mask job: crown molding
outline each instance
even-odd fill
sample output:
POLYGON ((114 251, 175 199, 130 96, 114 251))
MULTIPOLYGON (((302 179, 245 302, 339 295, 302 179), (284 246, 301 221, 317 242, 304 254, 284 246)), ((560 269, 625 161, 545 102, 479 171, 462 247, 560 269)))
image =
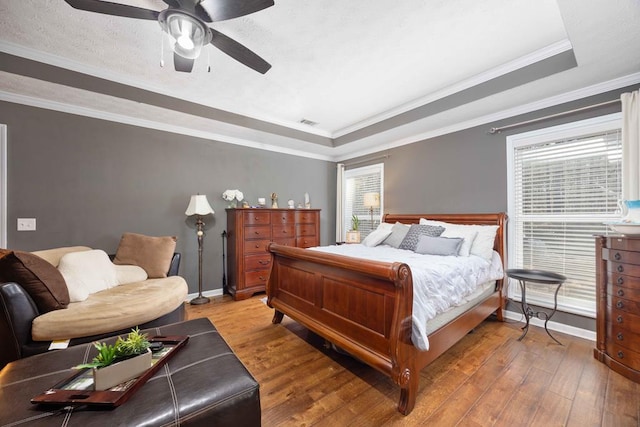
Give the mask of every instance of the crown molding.
POLYGON ((625 76, 572 91, 566 93, 491 114, 437 129, 403 138, 367 149, 347 152, 350 143, 336 149, 335 161, 342 161, 383 151, 470 128, 483 125, 516 116, 574 101, 640 83, 640 72, 625 76))
MULTIPOLYGON (((189 98, 185 98, 183 93, 176 92, 167 90, 163 87, 149 84, 147 81, 130 78, 121 74, 96 67, 31 48, 26 47, 10 42, 0 40, 0 51, 12 55, 53 66, 80 73, 121 84, 138 88, 163 95, 187 101, 195 104, 202 105, 211 108, 220 109, 214 105, 202 103, 201 99, 189 98)), ((262 116, 257 114, 249 115, 245 113, 229 110, 223 110, 244 117, 277 125, 328 138, 332 138, 331 132, 313 128, 309 126, 296 122, 277 120, 271 117, 262 116)))
POLYGON ((560 41, 487 71, 433 93, 427 95, 380 114, 376 115, 352 125, 334 132, 332 137, 337 138, 398 115, 446 97, 469 88, 486 82, 493 79, 567 51, 571 50, 572 46, 569 40, 565 39, 560 41))
POLYGON ((11 93, 4 91, 0 91, 0 101, 3 101, 51 110, 109 121, 189 136, 247 147, 318 160, 333 161, 333 157, 307 151, 291 149, 241 138, 227 136, 219 133, 201 131, 179 126, 107 112, 45 99, 11 93))

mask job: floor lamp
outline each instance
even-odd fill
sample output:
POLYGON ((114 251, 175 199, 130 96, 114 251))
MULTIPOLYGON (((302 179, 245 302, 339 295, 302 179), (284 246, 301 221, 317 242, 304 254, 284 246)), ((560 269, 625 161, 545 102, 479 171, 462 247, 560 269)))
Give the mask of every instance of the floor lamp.
POLYGON ((373 216, 373 212, 374 208, 380 208, 380 197, 379 193, 365 193, 364 198, 363 207, 369 208, 371 219, 371 228, 373 231, 374 227, 373 216))
POLYGON ((196 305, 209 303, 209 298, 202 295, 202 259, 203 239, 204 233, 203 229, 204 223, 202 220, 202 216, 211 214, 215 214, 205 195, 201 195, 192 195, 189 204, 185 213, 188 216, 196 215, 196 231, 198 243, 198 296, 190 301, 190 304, 196 305))

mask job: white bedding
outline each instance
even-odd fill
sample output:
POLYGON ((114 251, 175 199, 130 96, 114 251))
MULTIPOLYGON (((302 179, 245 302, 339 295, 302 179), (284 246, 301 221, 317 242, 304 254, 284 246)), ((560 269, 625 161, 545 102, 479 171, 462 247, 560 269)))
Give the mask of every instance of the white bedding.
POLYGON ((413 280, 413 297, 412 340, 414 345, 421 350, 429 350, 429 345, 426 329, 427 321, 452 307, 458 306, 467 302, 466 297, 472 294, 476 288, 484 283, 497 280, 503 278, 504 274, 501 261, 499 255, 494 250, 491 262, 478 256, 473 255, 465 257, 422 255, 409 250, 398 249, 385 245, 370 247, 359 244, 317 247, 309 249, 325 252, 366 259, 388 262, 404 262, 411 268, 413 280))

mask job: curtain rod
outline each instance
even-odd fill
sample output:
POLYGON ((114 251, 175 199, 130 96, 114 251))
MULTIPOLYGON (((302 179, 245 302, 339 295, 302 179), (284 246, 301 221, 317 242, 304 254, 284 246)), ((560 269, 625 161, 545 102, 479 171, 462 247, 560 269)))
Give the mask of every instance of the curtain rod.
POLYGON ((613 100, 600 103, 571 110, 542 117, 534 119, 500 127, 491 127, 487 134, 496 134, 508 129, 551 119, 568 115, 584 111, 615 104, 621 102, 619 98, 615 100, 613 100))

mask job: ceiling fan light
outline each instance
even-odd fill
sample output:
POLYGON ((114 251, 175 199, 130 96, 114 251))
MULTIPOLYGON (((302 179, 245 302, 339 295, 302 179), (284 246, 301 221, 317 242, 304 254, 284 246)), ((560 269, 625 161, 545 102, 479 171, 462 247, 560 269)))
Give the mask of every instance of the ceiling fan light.
POLYGON ((173 13, 168 16, 166 20, 166 25, 165 29, 171 38, 173 43, 173 50, 179 55, 190 59, 194 59, 198 57, 204 44, 206 32, 201 23, 188 15, 180 13, 173 13))

